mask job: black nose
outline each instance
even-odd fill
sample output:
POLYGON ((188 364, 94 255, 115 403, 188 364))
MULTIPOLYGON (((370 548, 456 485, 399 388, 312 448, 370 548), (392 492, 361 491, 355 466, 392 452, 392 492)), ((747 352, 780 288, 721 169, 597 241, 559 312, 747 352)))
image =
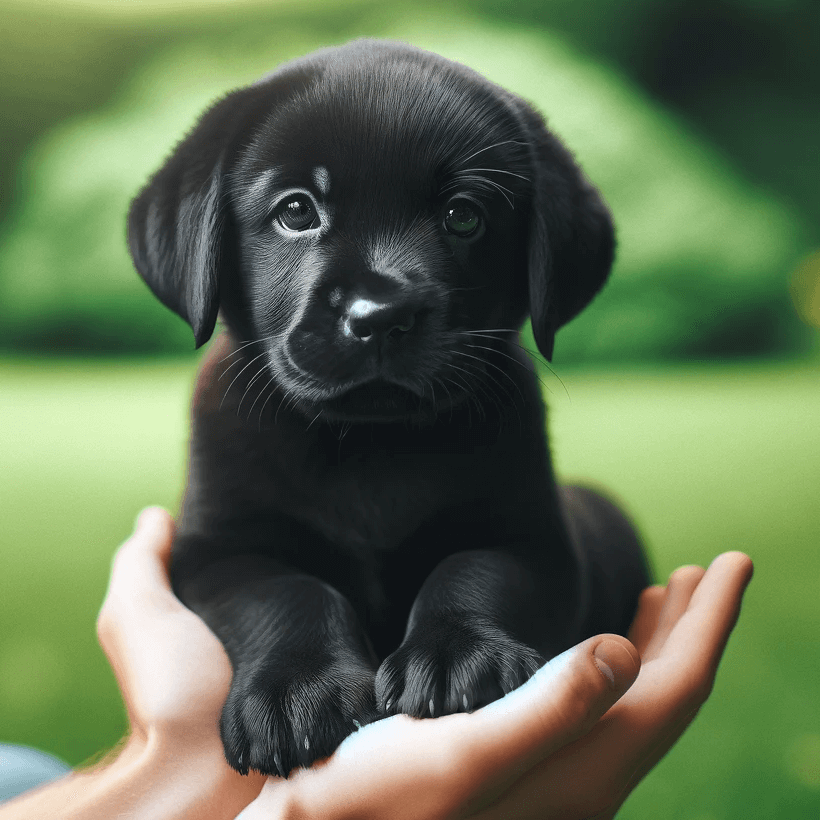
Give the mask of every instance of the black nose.
POLYGON ((345 335, 352 336, 363 342, 369 342, 403 334, 410 330, 415 325, 415 310, 406 303, 394 301, 383 301, 361 297, 356 297, 351 300, 343 317, 342 329, 345 335))

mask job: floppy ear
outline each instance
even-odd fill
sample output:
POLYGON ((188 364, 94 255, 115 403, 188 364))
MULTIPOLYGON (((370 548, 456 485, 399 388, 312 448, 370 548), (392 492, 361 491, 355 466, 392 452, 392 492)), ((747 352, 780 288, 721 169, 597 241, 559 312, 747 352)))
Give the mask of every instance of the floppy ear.
POLYGON ((160 301, 187 321, 193 329, 197 348, 205 343, 213 333, 219 307, 219 285, 221 269, 234 261, 227 234, 227 214, 224 199, 225 161, 241 122, 246 120, 245 90, 228 96, 209 110, 132 203, 128 218, 128 243, 136 269, 160 301))
POLYGON ((615 244, 614 230, 609 212, 599 193, 586 179, 569 152, 546 128, 541 116, 522 100, 516 100, 517 113, 530 145, 533 174, 533 192, 529 230, 528 275, 531 322, 536 343, 543 356, 551 361, 556 331, 580 312, 603 286, 612 266, 615 244))

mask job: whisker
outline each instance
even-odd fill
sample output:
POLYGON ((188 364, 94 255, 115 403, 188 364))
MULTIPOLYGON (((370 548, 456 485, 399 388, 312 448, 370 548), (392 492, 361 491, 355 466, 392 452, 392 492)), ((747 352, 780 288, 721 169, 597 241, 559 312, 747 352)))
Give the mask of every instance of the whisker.
POLYGON ((448 396, 450 413, 449 414, 449 421, 451 424, 453 413, 454 403, 452 395, 442 379, 433 376, 432 381, 438 381, 442 388, 448 396))
MULTIPOLYGON (((271 376, 269 380, 259 392, 248 413, 247 421, 250 422, 251 415, 254 407, 261 397, 275 381, 275 377, 271 376)), ((264 404, 270 399, 276 390, 272 390, 260 409, 259 420, 258 424, 260 433, 261 431, 262 412, 264 408, 264 404)))
POLYGON ((264 363, 258 371, 248 383, 246 387, 237 409, 236 415, 238 416, 240 413, 242 404, 250 389, 256 380, 265 372, 265 368, 264 363))
POLYGON ((221 380, 233 366, 242 362, 244 360, 240 357, 240 358, 236 359, 229 365, 223 370, 222 374, 218 377, 217 381, 221 380))
POLYGON ((467 182, 478 183, 497 189, 502 192, 514 197, 514 193, 510 189, 491 179, 486 178, 482 176, 470 174, 462 174, 442 187, 441 191, 445 192, 458 187, 463 183, 467 182))
POLYGON ((433 406, 435 409, 436 403, 437 405, 434 387, 432 380, 426 378, 425 383, 428 387, 429 386, 432 397, 433 406))
POLYGON ((283 395, 279 405, 277 408, 274 419, 274 425, 276 425, 278 420, 278 415, 285 401, 288 397, 286 393, 283 393, 283 395))
POLYGON ((260 343, 264 340, 260 339, 261 340, 252 340, 245 343, 235 350, 230 354, 219 361, 219 363, 223 362, 230 358, 234 356, 242 350, 250 345, 260 343))
POLYGON ((275 381, 275 376, 271 376, 269 380, 258 394, 256 398, 251 406, 249 410, 248 417, 248 422, 249 420, 254 407, 260 398, 271 384, 275 381))
MULTIPOLYGON (((516 389, 524 402, 525 400, 518 384, 510 375, 497 365, 480 357, 469 354, 463 351, 454 350, 451 352, 473 359, 496 369, 510 381, 516 389)), ((516 360, 501 351, 495 351, 491 348, 475 345, 468 344, 470 347, 483 349, 493 352, 498 352, 514 361, 516 360)))
MULTIPOLYGON (((285 410, 286 412, 296 405, 298 402, 299 396, 294 394, 295 395, 284 397, 288 400, 285 403, 285 410)), ((277 412, 277 417, 280 408, 281 410, 281 402, 277 412)), ((275 421, 276 424, 276 418, 275 421)))
POLYGON ((457 158, 456 163, 458 164, 466 162, 479 154, 497 147, 508 144, 527 145, 527 143, 519 140, 505 140, 480 149, 465 157, 457 158))
MULTIPOLYGON (((534 359, 550 372, 560 383, 571 404, 571 397, 567 388, 560 376, 550 364, 539 354, 531 349, 512 340, 503 340, 508 343, 513 344, 534 359)), ((484 332, 472 331, 457 331, 457 333, 487 338, 497 341, 501 340, 488 334, 495 331, 488 330, 484 332)), ((535 374, 541 383, 548 392, 552 393, 549 387, 535 374)), ((503 332, 516 332, 509 329, 503 329, 503 332)), ((521 365, 515 358, 511 359, 521 365)), ((495 351, 500 353, 503 351, 495 351)))
POLYGON ((469 384, 465 382, 461 383, 457 382, 450 378, 443 376, 441 378, 451 383, 461 391, 465 392, 467 397, 466 404, 467 407, 470 426, 472 426, 472 417, 470 408, 471 400, 473 397, 469 384))
MULTIPOLYGON (((476 376, 488 379, 490 384, 496 386, 501 391, 504 398, 506 398, 510 395, 504 391, 502 385, 490 374, 485 371, 476 371, 476 376)), ((504 420, 506 416, 504 412, 505 404, 497 401, 494 392, 490 395, 491 400, 499 412, 499 424, 503 427, 504 420)), ((513 395, 513 408, 515 409, 519 423, 519 435, 523 429, 523 425, 517 401, 513 395)), ((480 358, 471 356, 471 357, 484 364, 492 364, 480 358)), ((511 379, 504 371, 496 367, 506 376, 511 379)), ((518 385, 513 381, 519 393, 518 385)), ((520 398, 524 401, 523 393, 520 398)))
POLYGON ((501 328, 499 329, 482 329, 478 331, 456 331, 460 333, 471 334, 486 333, 484 334, 493 333, 498 333, 503 332, 516 333, 520 332, 514 328, 501 328))
POLYGON ((480 285, 480 286, 449 288, 449 292, 472 291, 482 289, 489 287, 489 285, 480 285))
POLYGON ((474 172, 488 172, 505 174, 519 178, 530 183, 530 178, 521 174, 506 170, 489 168, 468 168, 458 172, 459 174, 474 172))
POLYGON ((263 352, 250 361, 240 370, 226 390, 220 403, 219 409, 221 410, 225 400, 230 390, 233 385, 241 375, 252 363, 256 361, 267 354, 264 350, 263 352))
MULTIPOLYGON (((262 418, 265 407, 270 400, 276 393, 275 388, 273 391, 272 389, 262 405, 260 409, 259 418, 259 430, 261 433, 262 418)), ((276 424, 276 418, 273 423, 276 424)), ((278 409, 277 412, 278 415, 278 409)))
POLYGON ((475 175, 471 175, 466 174, 460 176, 456 179, 441 188, 441 194, 459 187, 466 182, 479 183, 490 188, 494 188, 501 192, 502 195, 512 209, 514 210, 514 204, 513 202, 514 196, 513 192, 492 180, 475 175))
MULTIPOLYGON (((479 402, 476 402, 476 406, 479 413, 480 418, 486 421, 486 415, 483 408, 479 402)), ((449 367, 453 368, 467 374, 469 376, 471 375, 469 371, 457 366, 450 362, 449 367)), ((480 386, 477 381, 476 382, 476 386, 480 386)), ((465 384, 469 385, 469 380, 465 384)))
MULTIPOLYGON (((541 384, 547 392, 552 393, 553 392, 543 380, 538 375, 538 374, 527 369, 523 362, 519 361, 505 352, 491 348, 487 348, 479 345, 467 344, 471 347, 485 349, 489 351, 497 353, 507 358, 519 366, 532 373, 541 384)), ((520 345, 515 345, 526 353, 530 352, 528 349, 520 345)))
POLYGON ((565 384, 555 369, 537 352, 516 342, 510 342, 534 359, 551 373, 560 383, 570 403, 572 402, 571 397, 565 384))

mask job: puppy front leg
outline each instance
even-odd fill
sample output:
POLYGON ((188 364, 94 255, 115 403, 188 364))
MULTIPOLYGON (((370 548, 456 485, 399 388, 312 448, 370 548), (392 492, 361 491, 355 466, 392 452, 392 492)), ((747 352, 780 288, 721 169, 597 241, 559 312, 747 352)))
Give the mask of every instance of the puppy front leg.
POLYGON ((548 658, 565 649, 572 636, 567 614, 556 603, 556 599, 565 600, 566 592, 552 591, 541 573, 511 554, 486 550, 457 553, 442 561, 427 579, 413 605, 403 643, 382 663, 376 678, 377 701, 382 714, 406 713, 418 717, 431 717, 462 711, 471 711, 497 699, 526 681, 548 658))
POLYGON ((260 555, 244 555, 215 561, 190 574, 178 566, 174 581, 179 597, 206 622, 223 643, 233 666, 233 679, 221 719, 221 734, 227 761, 242 774, 254 769, 266 774, 286 777, 295 766, 309 767, 315 760, 331 755, 346 736, 375 718, 374 676, 377 663, 350 603, 334 588, 314 577, 291 571, 260 555))

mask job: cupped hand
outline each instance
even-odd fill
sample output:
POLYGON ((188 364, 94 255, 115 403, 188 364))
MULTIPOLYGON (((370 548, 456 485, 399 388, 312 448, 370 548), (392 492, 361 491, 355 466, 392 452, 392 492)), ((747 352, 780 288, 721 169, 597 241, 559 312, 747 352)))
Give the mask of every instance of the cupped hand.
MULTIPOLYGON (((293 772, 289 780, 270 778, 258 798, 242 812, 242 820, 265 817, 370 818, 478 818, 492 820, 520 818, 611 818, 635 786, 679 738, 710 693, 719 661, 739 612, 742 594, 752 575, 751 559, 741 553, 724 553, 706 570, 688 566, 674 572, 667 587, 651 587, 643 593, 630 637, 596 636, 554 659, 518 690, 474 713, 418 721, 401 715, 365 727, 346 740, 333 756, 309 769, 293 772)), ((176 600, 167 577, 174 523, 165 511, 150 508, 141 514, 136 532, 117 552, 107 595, 98 620, 98 635, 122 690, 134 738, 167 746, 174 756, 197 760, 205 753, 225 767, 218 727, 220 713, 230 684, 232 668, 220 643, 200 619, 176 600)), ((244 805, 256 795, 264 780, 260 775, 241 776, 232 771, 221 782, 236 793, 235 805, 244 805)))
POLYGON ((231 682, 231 665, 219 641, 200 619, 175 598, 167 575, 175 524, 164 510, 149 507, 140 514, 135 533, 120 548, 114 558, 109 586, 97 623, 98 638, 117 678, 129 716, 132 732, 144 736, 156 730, 184 736, 189 743, 218 743, 218 719, 231 682))
POLYGON ((679 739, 712 691, 719 662, 738 617, 744 591, 752 577, 753 565, 748 556, 737 551, 720 554, 706 571, 696 566, 681 567, 672 574, 666 587, 649 587, 642 595, 630 637, 643 662, 636 682, 588 733, 531 769, 494 805, 476 816, 484 820, 543 818, 595 818, 601 820, 612 818, 631 792, 679 739))
POLYGON ((241 816, 243 820, 281 816, 330 818, 479 818, 483 820, 613 817, 631 791, 680 737, 710 693, 725 645, 738 617, 742 596, 752 574, 752 563, 746 555, 736 552, 719 555, 707 570, 686 566, 673 573, 667 587, 651 587, 643 593, 629 640, 615 636, 597 636, 548 663, 529 682, 506 697, 470 715, 459 714, 430 720, 414 720, 401 715, 366 727, 347 739, 332 757, 308 770, 294 773, 287 783, 273 778, 241 816), (596 649, 606 647, 611 674, 595 660, 596 649))
POLYGON ((171 589, 168 570, 175 524, 167 512, 158 508, 148 508, 140 514, 134 534, 121 546, 114 558, 109 586, 97 622, 98 638, 118 681, 131 726, 130 743, 161 745, 163 752, 178 761, 209 761, 209 775, 217 766, 229 787, 245 790, 248 802, 257 794, 265 779, 257 773, 245 779, 225 763, 219 731, 219 720, 232 678, 231 664, 219 640, 198 617, 178 600, 171 589))

